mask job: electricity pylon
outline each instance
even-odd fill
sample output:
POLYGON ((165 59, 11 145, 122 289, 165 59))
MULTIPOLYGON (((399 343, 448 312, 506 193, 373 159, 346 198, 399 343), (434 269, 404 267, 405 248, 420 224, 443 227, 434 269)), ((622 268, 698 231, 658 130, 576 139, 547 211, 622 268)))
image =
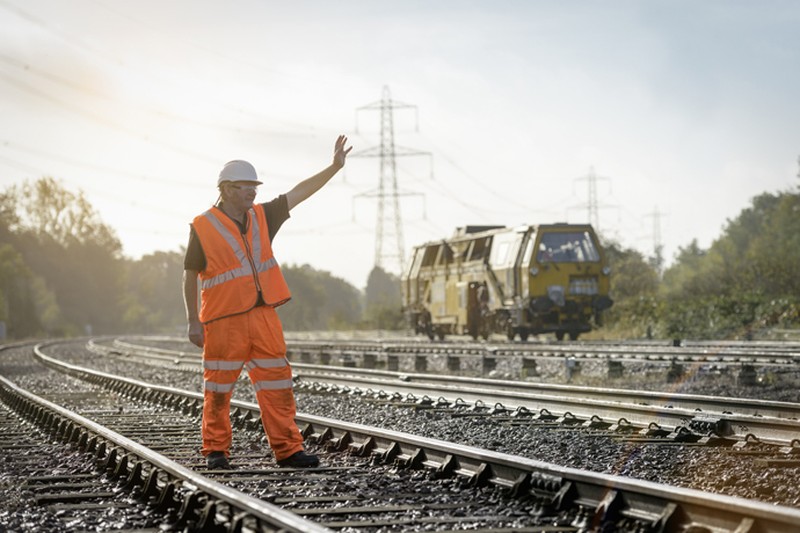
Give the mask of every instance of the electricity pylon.
POLYGON ((575 181, 581 181, 586 180, 588 185, 587 202, 584 206, 587 210, 588 221, 593 227, 596 232, 600 233, 599 222, 599 207, 613 207, 606 205, 599 205, 597 191, 597 180, 607 180, 607 178, 597 176, 593 167, 591 167, 588 175, 584 177, 576 178, 575 181))
POLYGON ((376 157, 380 158, 379 185, 377 189, 356 195, 353 197, 378 197, 375 251, 375 265, 387 271, 387 260, 394 259, 401 274, 405 267, 402 219, 399 202, 399 196, 421 195, 421 193, 402 193, 398 191, 396 160, 397 156, 420 155, 430 155, 430 153, 395 146, 394 139, 393 110, 403 108, 417 108, 415 106, 392 100, 388 86, 384 86, 381 100, 358 108, 357 110, 380 110, 381 124, 380 145, 353 153, 349 157, 376 157), (388 252, 385 248, 387 237, 395 239, 395 253, 388 252))

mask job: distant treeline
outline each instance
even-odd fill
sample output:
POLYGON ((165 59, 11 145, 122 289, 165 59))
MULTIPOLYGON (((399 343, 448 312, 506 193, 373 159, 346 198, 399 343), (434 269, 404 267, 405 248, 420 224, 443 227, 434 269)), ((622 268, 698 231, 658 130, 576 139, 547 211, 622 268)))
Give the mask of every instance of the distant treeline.
MULTIPOLYGON (((72 193, 51 177, 10 187, 0 194, 0 338, 11 339, 132 333, 182 334, 186 326, 182 294, 183 252, 158 252, 133 260, 122 256, 122 246, 114 231, 104 223, 82 193, 72 193)), ((283 265, 282 269, 293 293, 293 299, 279 309, 285 329, 296 330, 399 328, 401 324, 399 278, 376 268, 370 273, 365 290, 360 290, 343 280, 308 266, 283 265)))
MULTIPOLYGON (((0 194, 0 337, 7 339, 134 333, 180 334, 186 330, 181 288, 184 255, 179 252, 157 252, 135 260, 123 257, 121 244, 113 230, 104 224, 82 193, 72 193, 52 178, 46 178, 10 187, 0 194)), ((660 250, 652 258, 614 243, 604 243, 612 266, 612 293, 615 303, 598 333, 606 337, 709 338, 741 338, 769 327, 800 327, 800 195, 796 191, 757 196, 734 220, 729 220, 722 234, 708 249, 701 249, 695 240, 679 250, 672 264, 664 270, 660 250)), ((401 310, 399 278, 376 267, 370 274, 363 291, 327 272, 304 265, 282 265, 282 269, 292 291, 293 300, 278 309, 287 330, 399 329, 405 327, 401 310)))
POLYGON ((752 337, 774 328, 800 328, 800 195, 797 191, 772 194, 766 193, 754 198, 751 205, 740 212, 736 218, 728 221, 721 235, 706 250, 699 247, 696 240, 679 249, 672 264, 662 272, 662 259, 659 252, 647 259, 637 252, 623 249, 612 243, 606 245, 612 267, 611 291, 616 303, 608 313, 604 334, 611 336, 651 336, 661 338, 727 339, 752 337))

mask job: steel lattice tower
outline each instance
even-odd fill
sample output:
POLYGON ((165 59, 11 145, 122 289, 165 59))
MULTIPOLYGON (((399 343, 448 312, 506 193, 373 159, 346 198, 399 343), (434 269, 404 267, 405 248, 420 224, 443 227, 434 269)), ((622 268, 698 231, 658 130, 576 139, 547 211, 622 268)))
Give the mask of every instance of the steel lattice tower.
POLYGON ((396 257, 402 271, 404 260, 404 245, 401 214, 399 206, 394 139, 393 108, 388 87, 384 86, 383 90, 380 111, 381 115, 380 162, 377 220, 376 229, 375 266, 384 267, 384 253, 383 244, 385 228, 385 219, 387 198, 386 193, 386 183, 391 182, 391 206, 394 215, 393 220, 397 251, 396 257))
POLYGON ((587 203, 588 213, 588 218, 595 231, 599 231, 599 219, 597 193, 597 177, 593 167, 592 167, 587 177, 588 187, 588 199, 587 203))
POLYGON ((394 141, 394 110, 400 108, 416 108, 413 106, 392 100, 388 86, 384 86, 380 101, 358 108, 358 110, 379 110, 381 119, 380 145, 352 154, 351 157, 376 157, 380 158, 379 169, 379 185, 377 190, 357 195, 358 196, 374 197, 378 198, 376 229, 375 254, 375 266, 388 271, 387 260, 394 259, 401 273, 404 268, 404 244, 402 222, 399 200, 401 194, 398 189, 396 157, 407 155, 421 155, 429 153, 405 149, 396 149, 394 141), (395 240, 395 253, 387 252, 388 245, 386 241, 392 238, 395 240))
POLYGON ((587 210, 587 215, 588 221, 593 227, 595 231, 599 232, 599 207, 609 207, 607 206, 601 206, 598 201, 597 184, 598 180, 606 180, 607 178, 597 176, 594 167, 590 167, 588 175, 584 177, 578 178, 574 181, 581 181, 586 180, 588 189, 587 192, 587 202, 584 206, 587 210))
POLYGON ((664 214, 660 211, 657 205, 653 212, 647 215, 648 216, 653 218, 653 232, 652 236, 653 240, 653 256, 652 263, 661 275, 663 268, 663 246, 661 228, 661 221, 664 214))

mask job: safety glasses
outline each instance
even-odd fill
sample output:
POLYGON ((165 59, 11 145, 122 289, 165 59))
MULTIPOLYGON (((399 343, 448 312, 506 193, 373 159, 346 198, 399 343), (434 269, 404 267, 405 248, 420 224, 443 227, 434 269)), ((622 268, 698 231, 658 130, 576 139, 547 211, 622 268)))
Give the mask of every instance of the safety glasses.
POLYGON ((230 184, 229 186, 234 189, 239 190, 248 190, 257 191, 258 189, 258 185, 246 185, 230 184))

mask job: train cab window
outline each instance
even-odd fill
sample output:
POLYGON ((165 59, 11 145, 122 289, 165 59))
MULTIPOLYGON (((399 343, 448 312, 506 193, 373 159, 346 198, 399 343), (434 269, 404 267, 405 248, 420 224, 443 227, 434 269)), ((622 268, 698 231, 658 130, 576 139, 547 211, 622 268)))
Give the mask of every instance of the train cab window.
POLYGON ((492 237, 486 237, 474 240, 471 247, 470 254, 468 260, 471 261, 481 261, 485 258, 486 254, 487 246, 491 238, 492 237))
POLYGON ((422 261, 422 267, 429 267, 434 264, 439 251, 440 245, 426 247, 422 261))
POLYGON ((591 235, 587 230, 583 232, 551 232, 542 234, 537 255, 537 262, 564 262, 571 263, 594 262, 599 261, 600 257, 591 235))
POLYGON ((437 264, 442 264, 451 263, 453 260, 454 252, 450 245, 446 243, 443 243, 440 248, 441 248, 441 252, 437 260, 437 264))
POLYGON ((459 257, 462 262, 468 261, 470 256, 471 251, 474 245, 474 241, 464 242, 460 243, 460 252, 459 257))

